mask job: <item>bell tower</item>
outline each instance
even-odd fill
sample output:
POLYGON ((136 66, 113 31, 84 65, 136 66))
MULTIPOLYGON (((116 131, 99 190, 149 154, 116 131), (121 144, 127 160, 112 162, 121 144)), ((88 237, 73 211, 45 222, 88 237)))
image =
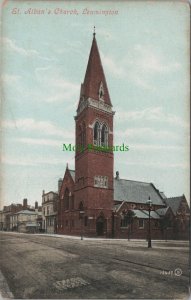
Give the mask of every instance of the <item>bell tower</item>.
POLYGON ((76 142, 75 165, 75 206, 82 212, 84 220, 84 234, 94 236, 111 236, 111 221, 113 201, 113 153, 112 149, 113 143, 113 115, 112 106, 103 68, 97 44, 95 30, 93 34, 93 39, 86 71, 84 81, 81 85, 80 97, 75 118, 76 126, 76 142))

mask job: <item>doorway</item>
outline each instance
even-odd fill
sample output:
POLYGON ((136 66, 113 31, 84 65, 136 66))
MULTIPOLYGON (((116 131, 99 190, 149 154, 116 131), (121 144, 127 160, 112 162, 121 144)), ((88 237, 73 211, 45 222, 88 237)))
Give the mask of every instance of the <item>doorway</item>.
POLYGON ((97 236, 103 236, 104 234, 105 225, 104 227, 105 224, 105 218, 102 216, 101 216, 97 218, 96 225, 96 230, 97 236))

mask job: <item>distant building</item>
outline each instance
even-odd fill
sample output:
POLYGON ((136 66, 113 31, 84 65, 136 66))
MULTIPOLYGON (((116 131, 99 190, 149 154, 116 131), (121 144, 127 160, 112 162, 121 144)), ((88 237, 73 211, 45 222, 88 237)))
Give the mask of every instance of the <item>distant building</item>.
POLYGON ((2 215, 3 213, 2 219, 3 223, 2 224, 2 230, 11 230, 10 221, 10 216, 15 213, 23 209, 23 205, 21 204, 10 204, 12 205, 4 206, 3 208, 2 215))
POLYGON ((37 221, 38 216, 38 212, 36 211, 27 210, 23 210, 11 215, 10 220, 11 230, 13 230, 24 233, 34 233, 39 231, 39 228, 40 226, 37 221))
MULTIPOLYGON (((34 211, 36 216, 36 222, 39 224, 37 225, 35 231, 38 227, 38 231, 42 229, 42 207, 38 207, 38 202, 35 202, 35 208, 28 205, 28 201, 25 197, 25 199, 23 199, 23 204, 13 204, 6 206, 4 206, 2 211, 0 211, 0 230, 11 231, 16 231, 29 232, 29 230, 23 229, 23 226, 20 226, 20 223, 21 219, 25 219, 25 218, 21 216, 26 215, 28 214, 25 212, 31 213, 31 215, 34 215, 34 211), (22 215, 18 215, 19 211, 20 213, 22 210, 22 215), (24 210, 25 213, 23 213, 24 210)), ((29 216, 28 219, 30 219, 29 216)))
POLYGON ((59 193, 51 191, 46 193, 43 190, 42 199, 42 230, 47 233, 56 233, 57 231, 57 210, 58 194, 59 193))
POLYGON ((4 217, 5 217, 3 212, 1 209, 0 214, 0 231, 4 230, 3 229, 3 228, 5 221, 4 217))

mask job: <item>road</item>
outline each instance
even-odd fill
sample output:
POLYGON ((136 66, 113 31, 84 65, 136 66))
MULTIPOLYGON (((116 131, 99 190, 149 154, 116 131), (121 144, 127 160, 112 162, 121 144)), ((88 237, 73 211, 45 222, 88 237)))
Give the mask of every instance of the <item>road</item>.
POLYGON ((24 299, 89 299, 93 298, 112 299, 188 299, 188 287, 189 283, 188 262, 189 249, 188 248, 188 242, 174 241, 169 242, 161 241, 153 241, 151 249, 148 249, 146 241, 111 240, 89 239, 82 240, 73 238, 54 236, 0 232, 0 265, 1 271, 6 280, 11 291, 15 298, 24 299))

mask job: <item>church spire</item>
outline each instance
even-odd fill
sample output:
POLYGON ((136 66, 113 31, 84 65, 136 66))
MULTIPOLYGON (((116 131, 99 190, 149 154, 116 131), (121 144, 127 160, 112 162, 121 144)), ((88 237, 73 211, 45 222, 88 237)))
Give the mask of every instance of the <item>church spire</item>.
POLYGON ((94 28, 93 36, 94 38, 96 34, 95 29, 95 25, 94 28))
POLYGON ((81 97, 87 98, 91 98, 95 100, 103 100, 105 104, 111 105, 111 102, 109 93, 106 81, 102 64, 96 39, 95 35, 96 35, 95 29, 95 25, 94 27, 93 38, 87 67, 85 75, 84 81, 81 88, 81 97))

